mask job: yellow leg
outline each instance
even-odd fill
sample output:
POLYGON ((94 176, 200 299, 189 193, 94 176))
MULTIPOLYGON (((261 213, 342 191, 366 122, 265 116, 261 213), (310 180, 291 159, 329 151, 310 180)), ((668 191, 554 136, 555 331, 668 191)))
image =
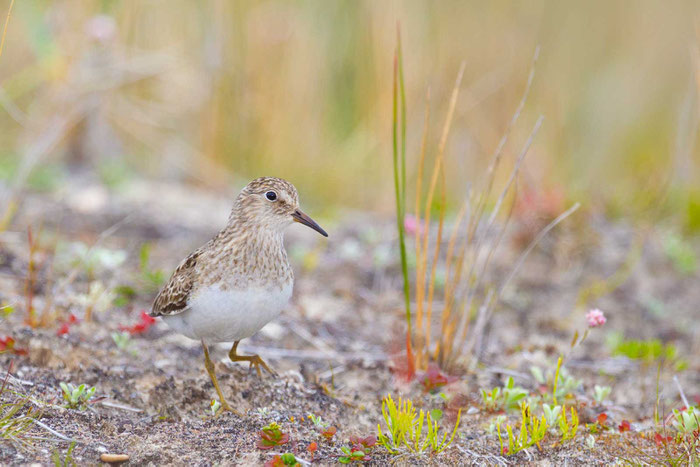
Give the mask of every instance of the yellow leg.
POLYGON ((235 341, 229 353, 229 357, 232 362, 243 361, 247 361, 250 363, 250 367, 255 367, 260 378, 262 375, 260 367, 262 367, 273 376, 277 378, 277 375, 264 361, 259 355, 247 355, 243 356, 236 353, 237 347, 240 341, 235 341))
POLYGON ((218 383, 215 372, 215 368, 214 363, 210 360, 209 352, 204 340, 201 341, 204 352, 205 358, 205 367, 208 373, 217 393, 220 400, 221 406, 220 411, 229 411, 238 415, 241 416, 242 414, 235 410, 227 403, 218 383))

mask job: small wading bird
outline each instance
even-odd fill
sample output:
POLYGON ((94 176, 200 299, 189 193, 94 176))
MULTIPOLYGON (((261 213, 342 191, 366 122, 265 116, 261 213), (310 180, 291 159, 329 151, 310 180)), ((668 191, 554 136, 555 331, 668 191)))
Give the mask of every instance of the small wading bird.
POLYGON ((204 350, 205 366, 221 402, 221 409, 237 413, 227 402, 218 383, 207 345, 218 342, 234 342, 228 356, 232 362, 247 361, 261 375, 261 366, 271 374, 276 375, 258 355, 238 355, 236 351, 240 340, 252 336, 271 320, 277 317, 286 306, 292 294, 293 275, 283 243, 283 233, 286 227, 297 221, 328 237, 327 233, 313 220, 299 209, 297 189, 290 183, 280 178, 264 177, 251 181, 237 197, 226 225, 215 237, 184 259, 155 299, 150 316, 161 316, 172 329, 192 339, 199 340, 204 350))

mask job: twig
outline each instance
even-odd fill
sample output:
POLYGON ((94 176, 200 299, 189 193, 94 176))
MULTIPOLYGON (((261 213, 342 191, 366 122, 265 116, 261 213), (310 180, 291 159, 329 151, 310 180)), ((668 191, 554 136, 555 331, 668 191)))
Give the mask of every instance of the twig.
POLYGON ((38 420, 34 419, 34 423, 43 428, 58 438, 68 442, 77 442, 77 440, 70 438, 67 437, 56 431, 48 426, 42 422, 38 420))
POLYGON ((2 55, 5 39, 8 27, 12 9, 14 4, 14 0, 11 0, 11 1, 7 14, 3 30, 2 37, 0 40, 0 58, 2 55))
POLYGON ((303 359, 322 360, 327 360, 331 359, 341 361, 369 360, 376 361, 385 361, 389 359, 389 355, 378 353, 372 353, 358 352, 354 353, 348 352, 335 352, 331 353, 319 351, 275 348, 247 345, 241 348, 247 352, 260 354, 275 358, 303 359))
POLYGON ((673 380, 677 387, 682 400, 686 408, 691 406, 690 405, 685 395, 683 390, 677 377, 677 375, 674 375, 673 380))

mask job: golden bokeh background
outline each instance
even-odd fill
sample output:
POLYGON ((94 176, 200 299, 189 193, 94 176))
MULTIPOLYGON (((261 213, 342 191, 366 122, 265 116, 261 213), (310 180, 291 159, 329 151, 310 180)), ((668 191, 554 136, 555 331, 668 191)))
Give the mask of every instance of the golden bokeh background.
MULTIPOLYGON (((0 174, 5 184, 20 183, 26 171, 28 184, 38 189, 64 184, 76 170, 93 169, 114 189, 131 176, 160 178, 219 189, 241 184, 257 175, 277 175, 294 181, 310 205, 392 211, 391 142, 392 66, 398 21, 402 32, 407 97, 409 178, 415 176, 428 88, 431 102, 429 158, 433 156, 459 64, 467 66, 446 153, 450 201, 462 197, 467 182, 479 179, 523 93, 534 51, 541 46, 529 99, 506 149, 510 160, 517 154, 539 115, 546 119, 523 169, 522 186, 535 190, 557 190, 570 200, 603 208, 610 214, 635 217, 650 211, 676 217, 687 227, 700 229, 700 157, 697 142, 698 116, 698 3, 693 1, 586 2, 348 1, 59 1, 16 0, 0 61, 0 174)), ((0 0, 3 19, 11 1, 0 0)))

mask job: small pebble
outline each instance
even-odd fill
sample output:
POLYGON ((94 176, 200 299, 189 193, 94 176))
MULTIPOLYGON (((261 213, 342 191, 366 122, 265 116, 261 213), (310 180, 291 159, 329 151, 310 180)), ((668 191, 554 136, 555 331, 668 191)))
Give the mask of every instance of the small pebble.
POLYGON ((107 463, 121 463, 125 462, 129 460, 129 456, 125 454, 115 454, 103 453, 100 457, 101 461, 107 463))

